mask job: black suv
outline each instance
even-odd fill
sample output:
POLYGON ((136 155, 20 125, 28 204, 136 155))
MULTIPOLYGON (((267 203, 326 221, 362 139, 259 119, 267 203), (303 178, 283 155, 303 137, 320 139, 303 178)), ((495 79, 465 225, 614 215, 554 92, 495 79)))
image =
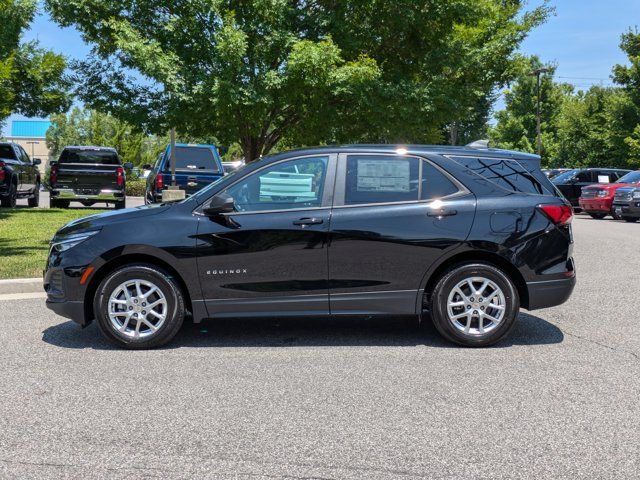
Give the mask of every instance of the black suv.
POLYGON ((181 202, 141 207, 79 219, 63 227, 53 238, 44 280, 48 308, 85 326, 95 318, 105 336, 128 348, 149 348, 168 342, 178 331, 188 311, 196 323, 208 318, 272 316, 409 315, 432 319, 440 333, 449 340, 468 346, 489 346, 504 337, 514 325, 520 306, 530 310, 562 304, 570 296, 576 280, 572 254, 571 209, 541 171, 538 156, 500 150, 453 147, 356 145, 292 151, 262 159, 224 177, 181 202))
POLYGON ((20 145, 13 143, 0 143, 0 206, 11 208, 15 207, 18 198, 27 198, 29 207, 37 207, 39 204, 39 197, 41 181, 40 173, 38 167, 41 162, 41 159, 36 159, 30 160, 27 154, 20 145))

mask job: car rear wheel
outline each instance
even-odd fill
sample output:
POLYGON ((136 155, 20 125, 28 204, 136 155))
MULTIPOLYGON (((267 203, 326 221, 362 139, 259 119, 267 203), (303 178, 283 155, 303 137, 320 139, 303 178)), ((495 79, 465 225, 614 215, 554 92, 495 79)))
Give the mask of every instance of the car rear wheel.
POLYGON ((7 208, 15 208, 17 203, 17 186, 12 182, 9 190, 8 195, 1 199, 0 200, 0 206, 7 208))
POLYGON ((590 216, 595 219, 604 219, 606 215, 607 214, 601 213, 589 213, 590 216))
POLYGON ((176 334, 182 325, 185 314, 185 303, 182 291, 170 274, 154 265, 136 264, 122 267, 107 275, 98 287, 94 303, 94 308, 100 329, 107 339, 123 347, 130 349, 144 349, 158 347, 170 341, 176 334))
POLYGON ((32 195, 28 200, 28 206, 32 208, 38 207, 39 205, 40 193, 40 184, 36 184, 32 195))
POLYGON ((501 270, 492 265, 481 263, 471 263, 456 266, 441 277, 434 288, 431 298, 431 308, 434 325, 441 335, 451 341, 465 346, 480 347, 492 345, 506 336, 513 326, 519 309, 519 299, 517 291, 511 279, 501 270))
POLYGON ((70 203, 68 200, 61 200, 51 199, 50 197, 49 204, 50 208, 61 208, 65 209, 69 207, 70 203))

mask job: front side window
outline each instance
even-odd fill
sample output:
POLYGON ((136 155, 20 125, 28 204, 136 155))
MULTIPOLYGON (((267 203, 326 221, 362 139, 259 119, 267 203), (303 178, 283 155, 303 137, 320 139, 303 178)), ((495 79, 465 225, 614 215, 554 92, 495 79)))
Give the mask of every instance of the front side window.
POLYGON ((348 155, 347 160, 347 166, 344 205, 403 202, 419 200, 419 164, 420 160, 414 157, 406 157, 375 155, 348 155))
POLYGON ((323 156, 302 158, 278 163, 265 168, 241 180, 227 189, 226 193, 233 197, 236 210, 242 212, 280 210, 321 207, 329 156, 323 156))

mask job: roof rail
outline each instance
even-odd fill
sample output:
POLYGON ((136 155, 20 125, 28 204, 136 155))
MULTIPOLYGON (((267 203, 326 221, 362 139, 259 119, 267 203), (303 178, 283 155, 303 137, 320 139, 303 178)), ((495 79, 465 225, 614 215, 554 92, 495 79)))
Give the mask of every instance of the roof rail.
POLYGON ((477 149, 488 149, 489 147, 489 140, 485 140, 483 139, 481 140, 477 140, 466 145, 466 147, 477 149))

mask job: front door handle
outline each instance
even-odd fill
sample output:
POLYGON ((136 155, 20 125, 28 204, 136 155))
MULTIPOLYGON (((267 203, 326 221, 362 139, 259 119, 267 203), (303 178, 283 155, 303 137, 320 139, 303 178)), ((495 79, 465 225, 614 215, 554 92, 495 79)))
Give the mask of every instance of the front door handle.
POLYGON ((323 219, 321 218, 310 217, 306 217, 300 219, 293 222, 294 225, 303 226, 314 225, 323 223, 323 219))
POLYGON ((438 209, 440 210, 436 210, 428 212, 427 215, 430 217, 438 217, 438 218, 457 215, 457 211, 453 209, 438 209))

